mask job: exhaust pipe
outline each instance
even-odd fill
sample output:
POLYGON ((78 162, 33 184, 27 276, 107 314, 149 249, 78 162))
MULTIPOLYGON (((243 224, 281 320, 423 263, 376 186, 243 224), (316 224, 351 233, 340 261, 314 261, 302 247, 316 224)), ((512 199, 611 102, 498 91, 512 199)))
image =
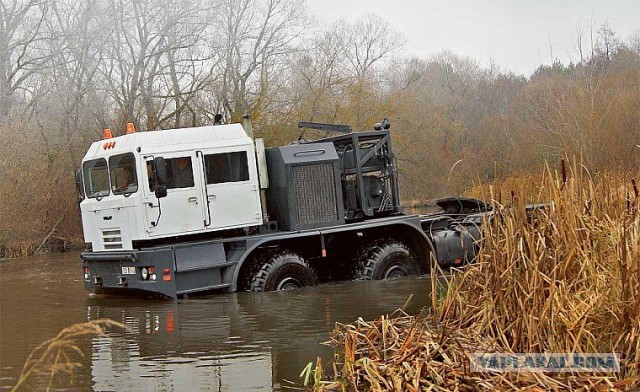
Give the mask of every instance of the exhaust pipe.
POLYGON ((247 135, 252 139, 254 139, 252 126, 250 116, 251 115, 247 114, 242 117, 242 125, 247 135))

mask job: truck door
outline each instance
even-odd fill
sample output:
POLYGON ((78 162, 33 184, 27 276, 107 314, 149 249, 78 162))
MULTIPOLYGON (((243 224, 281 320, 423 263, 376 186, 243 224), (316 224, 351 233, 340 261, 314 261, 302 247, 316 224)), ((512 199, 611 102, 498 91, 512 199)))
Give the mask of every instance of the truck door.
POLYGON ((255 160, 255 154, 249 146, 244 146, 225 151, 215 150, 205 150, 201 152, 203 157, 203 167, 206 183, 206 195, 208 202, 209 228, 216 229, 255 226, 262 224, 262 215, 258 177, 255 160))
POLYGON ((167 197, 158 200, 153 193, 153 179, 149 169, 149 184, 145 188, 147 194, 145 199, 147 222, 147 230, 151 237, 171 235, 178 235, 203 230, 205 225, 203 212, 206 207, 206 201, 203 197, 201 163, 194 152, 185 152, 172 154, 163 154, 166 163, 167 173, 167 197))

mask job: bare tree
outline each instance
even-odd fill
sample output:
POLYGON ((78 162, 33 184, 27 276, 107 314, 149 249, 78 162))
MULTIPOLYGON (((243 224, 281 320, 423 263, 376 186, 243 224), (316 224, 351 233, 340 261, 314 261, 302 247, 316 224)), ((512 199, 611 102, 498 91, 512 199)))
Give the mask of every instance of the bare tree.
POLYGON ((52 54, 51 67, 46 71, 47 79, 51 81, 50 99, 46 100, 51 107, 49 111, 52 119, 48 121, 47 132, 61 147, 69 152, 70 163, 75 163, 80 157, 81 152, 75 147, 88 136, 86 132, 82 132, 90 123, 97 127, 105 122, 97 108, 104 108, 106 101, 98 92, 97 76, 99 66, 102 60, 104 43, 100 34, 106 27, 106 21, 100 17, 100 9, 105 6, 97 0, 59 0, 51 4, 50 15, 46 23, 47 35, 59 37, 49 42, 49 49, 52 54), (57 127, 57 132, 51 134, 57 127))
POLYGON ((221 51, 224 61, 221 65, 221 79, 216 92, 229 118, 236 122, 242 115, 255 111, 267 94, 276 67, 284 65, 282 60, 294 50, 293 44, 303 29, 301 25, 304 10, 300 1, 296 0, 224 0, 214 19, 214 26, 220 38, 219 45, 216 49, 221 51))
POLYGON ((385 56, 393 54, 403 46, 405 41, 404 37, 392 28, 386 20, 374 14, 370 14, 365 18, 345 26, 346 40, 345 48, 348 61, 349 61, 351 70, 359 80, 367 76, 376 63, 380 62, 385 56))
POLYGON ((580 59, 579 63, 580 65, 584 64, 585 60, 584 47, 584 41, 583 32, 580 26, 580 24, 579 23, 576 27, 575 37, 572 37, 574 42, 573 43, 574 48, 573 48, 577 53, 580 59))
POLYGON ((293 63, 292 73, 296 75, 292 80, 293 84, 291 89, 295 97, 296 112, 307 120, 314 121, 319 118, 323 121, 337 122, 338 111, 345 98, 345 91, 351 77, 345 71, 348 65, 348 61, 344 55, 345 51, 345 42, 341 22, 337 22, 328 28, 325 32, 320 34, 308 42, 299 53, 297 61, 293 63))
POLYGON ((173 101, 172 110, 167 110, 159 121, 160 126, 170 122, 176 129, 186 123, 192 126, 198 125, 199 112, 196 105, 197 97, 201 95, 206 86, 216 81, 219 76, 215 71, 222 60, 220 54, 212 51, 210 46, 205 44, 204 34, 207 30, 204 21, 194 20, 188 35, 173 34, 169 37, 170 45, 174 49, 167 52, 163 74, 167 85, 168 95, 160 98, 168 98, 173 101), (192 40, 191 44, 187 46, 176 45, 173 40, 189 41, 189 36, 192 40), (184 113, 190 116, 190 122, 184 119, 184 113), (200 28, 192 29, 196 26, 200 28))
POLYGON ((0 4, 0 124, 5 120, 14 106, 17 92, 22 89, 24 98, 29 98, 30 92, 25 90, 25 82, 44 67, 50 58, 50 54, 43 50, 43 41, 49 38, 42 35, 42 28, 47 15, 47 8, 42 0, 2 0, 0 4))
POLYGON ((385 63, 385 60, 392 60, 391 55, 401 48, 404 43, 404 37, 390 26, 388 22, 376 15, 371 14, 353 23, 346 23, 344 27, 345 43, 345 55, 349 64, 348 68, 355 80, 350 90, 349 98, 353 120, 353 125, 358 128, 362 128, 370 124, 376 114, 372 107, 367 105, 367 101, 374 99, 379 92, 380 80, 375 80, 375 71, 378 65, 385 63))
POLYGON ((631 49, 635 51, 636 53, 640 55, 640 30, 638 30, 630 36, 630 45, 631 49))
MULTIPOLYGON (((162 114, 168 107, 170 97, 174 101, 180 94, 175 93, 177 87, 163 82, 162 77, 173 72, 179 72, 177 59, 182 51, 189 51, 198 41, 203 29, 204 18, 203 9, 197 1, 179 2, 172 0, 163 0, 159 1, 145 0, 127 3, 121 0, 109 0, 109 4, 114 11, 113 17, 117 22, 109 33, 109 43, 106 48, 105 63, 101 70, 108 92, 119 108, 120 115, 119 123, 134 122, 139 126, 144 121, 146 129, 155 129, 161 125, 162 114)), ((182 108, 182 101, 177 107, 182 108)))
POLYGON ((607 22, 604 22, 601 26, 597 33, 598 37, 596 43, 596 53, 605 59, 610 60, 617 52, 620 45, 620 41, 616 35, 607 22))

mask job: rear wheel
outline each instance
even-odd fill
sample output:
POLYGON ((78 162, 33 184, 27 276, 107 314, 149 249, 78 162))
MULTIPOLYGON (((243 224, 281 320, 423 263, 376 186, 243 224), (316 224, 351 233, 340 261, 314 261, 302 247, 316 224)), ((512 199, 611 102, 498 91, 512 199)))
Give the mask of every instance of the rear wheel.
POLYGON ((375 280, 390 279, 407 276, 418 275, 421 273, 420 265, 410 248, 401 242, 393 239, 381 239, 364 246, 358 253, 355 268, 355 278, 363 280, 375 280))
POLYGON ((317 283, 317 275, 313 269, 304 258, 294 252, 286 251, 281 251, 268 254, 263 257, 256 260, 256 269, 249 277, 248 290, 255 292, 274 291, 289 290, 309 286, 315 286, 317 283))

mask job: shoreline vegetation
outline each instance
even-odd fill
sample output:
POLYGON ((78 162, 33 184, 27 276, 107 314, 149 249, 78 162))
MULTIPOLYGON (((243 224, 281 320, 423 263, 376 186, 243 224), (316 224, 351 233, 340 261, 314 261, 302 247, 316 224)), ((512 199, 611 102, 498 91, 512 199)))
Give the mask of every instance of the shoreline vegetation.
POLYGON ((7 260, 25 258, 27 257, 51 253, 61 253, 82 250, 84 243, 80 238, 69 238, 57 235, 51 235, 42 240, 20 240, 8 242, 4 244, 0 244, 0 261, 7 260))
POLYGON ((337 324, 327 344, 335 349, 335 357, 331 364, 310 363, 301 374, 305 384, 317 391, 400 390, 404 391, 489 390, 638 390, 640 385, 640 197, 637 184, 631 175, 619 172, 605 172, 592 177, 575 162, 571 170, 558 173, 546 168, 542 177, 524 176, 473 189, 468 195, 491 200, 496 214, 484 228, 485 236, 478 262, 449 277, 439 273, 432 274, 432 309, 429 314, 411 316, 402 311, 367 322, 361 319, 351 324, 337 324), (619 353, 621 357, 621 372, 608 374, 584 373, 471 373, 469 355, 476 352, 499 353, 619 353), (526 202, 548 203, 548 207, 531 215, 525 214, 526 202))
POLYGON ((0 261, 27 258, 27 257, 53 253, 55 254, 82 250, 84 245, 82 241, 78 239, 68 239, 64 237, 57 236, 48 239, 44 242, 34 241, 19 241, 6 244, 0 246, 0 261))

